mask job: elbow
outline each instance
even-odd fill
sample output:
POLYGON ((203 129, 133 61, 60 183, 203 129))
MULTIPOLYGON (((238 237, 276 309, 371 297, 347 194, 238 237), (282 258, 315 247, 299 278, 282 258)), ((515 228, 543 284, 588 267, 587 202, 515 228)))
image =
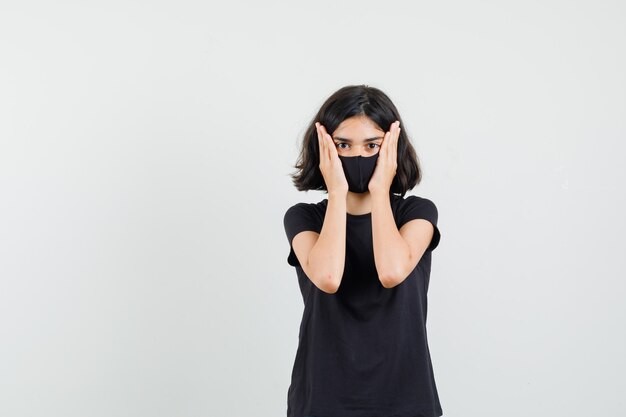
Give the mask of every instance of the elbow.
POLYGON ((386 276, 384 277, 380 277, 380 281, 382 286, 387 289, 389 289, 394 287, 397 285, 397 281, 396 279, 386 276))
POLYGON ((333 274, 326 274, 318 277, 315 281, 316 286, 322 291, 329 294, 333 294, 337 292, 339 287, 340 281, 334 278, 333 274))
POLYGON ((387 274, 382 274, 379 276, 379 280, 384 288, 389 289, 394 287, 401 283, 404 279, 400 277, 403 275, 399 273, 385 273, 387 274))
POLYGON ((307 270, 312 274, 308 275, 310 279, 317 288, 324 292, 329 294, 333 294, 337 292, 341 282, 342 274, 325 271, 324 272, 318 271, 314 268, 311 268, 311 264, 307 261, 307 270))
POLYGON ((390 269, 379 274, 379 278, 381 285, 385 288, 392 288, 400 284, 410 275, 412 270, 414 270, 419 261, 419 259, 415 262, 412 257, 408 262, 408 265, 404 265, 399 268, 390 269))

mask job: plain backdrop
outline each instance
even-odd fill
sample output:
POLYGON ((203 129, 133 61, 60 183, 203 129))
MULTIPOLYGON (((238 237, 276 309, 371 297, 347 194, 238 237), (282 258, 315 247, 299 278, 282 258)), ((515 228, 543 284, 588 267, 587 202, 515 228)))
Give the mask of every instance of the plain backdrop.
POLYGON ((462 1, 426 2, 126 1, 1 1, 0 10, 0 416, 119 417, 284 416, 303 305, 294 268, 286 264, 289 248, 282 222, 285 209, 298 202, 316 202, 326 197, 322 192, 297 192, 290 178, 305 128, 327 96, 344 85, 365 84, 381 88, 396 104, 424 169, 423 183, 408 193, 430 198, 438 207, 442 241, 434 253, 429 294, 428 333, 435 376, 445 417, 530 416, 616 416, 626 414, 625 272, 626 6, 622 1, 462 1))

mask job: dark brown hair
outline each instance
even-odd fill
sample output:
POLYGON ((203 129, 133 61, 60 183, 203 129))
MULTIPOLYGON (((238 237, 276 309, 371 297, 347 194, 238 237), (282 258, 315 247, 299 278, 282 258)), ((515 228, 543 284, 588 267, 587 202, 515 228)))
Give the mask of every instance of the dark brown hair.
POLYGON ((421 180, 421 168, 416 152, 410 142, 398 111, 387 95, 377 88, 365 85, 349 85, 341 88, 331 95, 323 104, 305 132, 299 157, 294 167, 298 170, 290 175, 298 191, 319 190, 327 191, 323 176, 319 168, 319 148, 315 123, 319 121, 331 136, 335 130, 344 120, 357 115, 366 115, 386 133, 394 121, 399 120, 401 129, 397 146, 397 171, 390 188, 390 193, 398 194, 403 197, 407 191, 413 189, 421 180))

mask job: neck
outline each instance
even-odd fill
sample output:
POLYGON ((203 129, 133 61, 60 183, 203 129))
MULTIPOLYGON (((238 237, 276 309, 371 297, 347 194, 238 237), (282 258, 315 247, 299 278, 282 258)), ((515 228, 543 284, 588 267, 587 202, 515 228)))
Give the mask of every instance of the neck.
POLYGON ((348 190, 346 201, 346 207, 348 213, 357 215, 369 213, 371 212, 371 193, 367 191, 363 193, 355 193, 348 190))

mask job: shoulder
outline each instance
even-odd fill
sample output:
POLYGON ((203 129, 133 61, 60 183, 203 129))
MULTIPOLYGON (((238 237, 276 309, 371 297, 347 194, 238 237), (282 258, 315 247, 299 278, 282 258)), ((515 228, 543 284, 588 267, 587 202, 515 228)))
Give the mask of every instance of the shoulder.
POLYGON ((314 203, 299 202, 289 207, 285 212, 283 218, 284 227, 288 232, 288 234, 295 233, 300 230, 312 230, 316 231, 320 229, 323 223, 326 209, 326 199, 320 202, 314 203))
POLYGON ((413 195, 408 195, 404 200, 404 206, 412 208, 417 207, 421 207, 433 209, 437 208, 435 204, 431 199, 424 197, 413 195))
POLYGON ((301 215, 315 215, 324 214, 326 210, 326 206, 327 200, 325 199, 321 201, 314 203, 300 202, 296 203, 285 210, 284 218, 291 217, 301 215))
POLYGON ((425 197, 414 195, 409 195, 402 197, 398 195, 394 195, 395 203, 399 209, 403 209, 415 207, 420 206, 425 206, 436 207, 435 203, 430 199, 425 197))
POLYGON ((298 212, 310 210, 310 203, 300 202, 299 202, 287 208, 285 215, 290 214, 296 213, 298 212))
POLYGON ((438 216, 438 210, 436 204, 430 199, 425 197, 414 195, 409 195, 403 198, 397 195, 396 208, 396 212, 398 223, 401 225, 412 219, 419 218, 423 218, 429 220, 433 223, 436 224, 438 216))
POLYGON ((433 226, 434 230, 432 238, 426 250, 427 252, 435 249, 439 244, 441 237, 441 233, 438 226, 438 210, 436 205, 431 199, 419 196, 410 195, 399 202, 398 211, 397 224, 399 228, 410 220, 417 219, 424 219, 429 221, 433 226))

